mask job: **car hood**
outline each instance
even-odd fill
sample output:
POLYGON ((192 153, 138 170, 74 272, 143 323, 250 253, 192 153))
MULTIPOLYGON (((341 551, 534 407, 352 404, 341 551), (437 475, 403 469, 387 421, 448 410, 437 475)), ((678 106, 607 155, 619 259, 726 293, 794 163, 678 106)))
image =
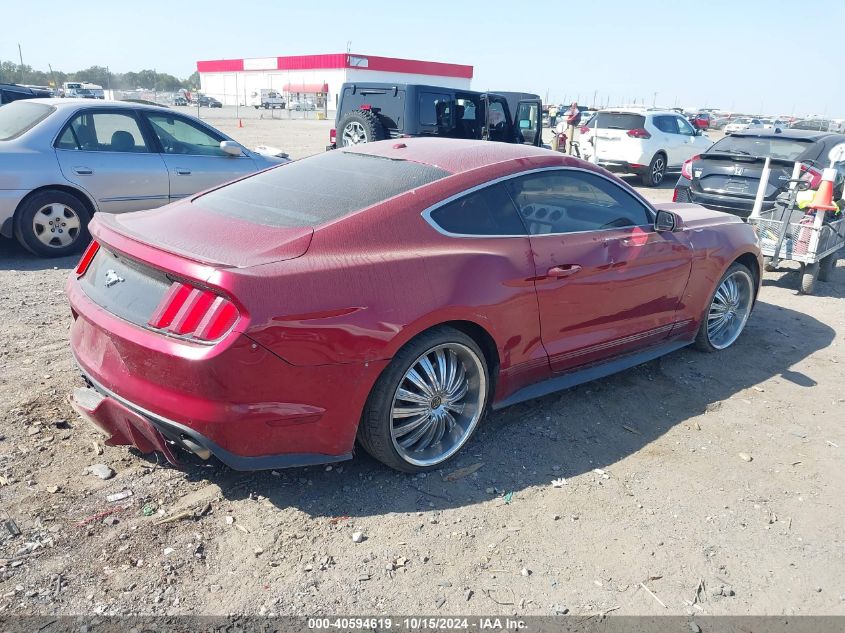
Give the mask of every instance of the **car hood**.
POLYGON ((100 226, 128 238, 197 262, 218 266, 244 268, 300 257, 308 250, 314 231, 313 227, 278 227, 261 225, 221 215, 188 200, 184 200, 151 210, 120 214, 99 213, 94 217, 100 226))
POLYGON ((741 219, 734 215, 708 209, 700 205, 692 203, 660 203, 653 206, 658 210, 664 210, 676 213, 683 221, 684 228, 691 229, 700 228, 717 224, 738 223, 742 223, 741 219))

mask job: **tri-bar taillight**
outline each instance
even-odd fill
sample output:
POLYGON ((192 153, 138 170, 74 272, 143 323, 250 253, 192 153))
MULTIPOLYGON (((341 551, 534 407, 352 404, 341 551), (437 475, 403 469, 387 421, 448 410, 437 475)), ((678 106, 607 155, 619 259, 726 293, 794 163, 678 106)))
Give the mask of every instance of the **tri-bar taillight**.
POLYGON ((223 297, 211 291, 191 286, 175 280, 162 299, 158 307, 147 323, 150 327, 184 337, 204 341, 213 341, 227 333, 237 321, 239 315, 236 306, 223 297))
POLYGON ((77 277, 84 275, 97 253, 100 247, 99 242, 92 240, 89 244, 84 253, 75 270, 77 277))

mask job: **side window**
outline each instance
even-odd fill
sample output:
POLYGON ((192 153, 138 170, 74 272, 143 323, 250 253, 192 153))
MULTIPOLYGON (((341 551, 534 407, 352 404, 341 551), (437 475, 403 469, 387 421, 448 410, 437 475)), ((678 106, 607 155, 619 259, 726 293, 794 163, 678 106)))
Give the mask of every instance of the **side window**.
POLYGON ((507 186, 530 235, 537 235, 580 232, 649 225, 652 221, 651 214, 639 200, 616 184, 600 176, 588 172, 571 170, 561 170, 532 174, 508 181, 507 186))
POLYGON ((676 117, 664 116, 654 116, 654 124, 657 129, 664 133, 677 134, 678 132, 678 125, 676 122, 676 117))
POLYGON ((89 112, 81 113, 71 120, 60 135, 56 143, 57 149, 70 149, 90 151, 125 152, 129 153, 150 152, 149 147, 144 139, 137 121, 133 115, 113 112, 89 112))
POLYGON ((155 134, 160 140, 164 153, 169 154, 203 155, 224 157, 228 155, 219 147, 223 137, 216 135, 185 119, 167 114, 145 114, 155 134))
POLYGON ((675 117, 679 130, 679 134, 690 136, 695 136, 695 131, 691 124, 686 120, 680 117, 675 117))
POLYGON ((463 235, 492 236, 497 235, 525 235, 525 229, 503 184, 499 183, 473 192, 444 205, 431 212, 430 216, 433 222, 448 232, 463 235))
POLYGON ((516 120, 520 142, 529 145, 534 145, 537 138, 539 127, 538 123, 539 119, 539 110, 537 102, 520 102, 517 107, 516 120))
POLYGON ((447 95, 425 92, 421 92, 419 98, 419 110, 420 124, 424 125, 446 127, 449 121, 449 107, 451 101, 447 95))

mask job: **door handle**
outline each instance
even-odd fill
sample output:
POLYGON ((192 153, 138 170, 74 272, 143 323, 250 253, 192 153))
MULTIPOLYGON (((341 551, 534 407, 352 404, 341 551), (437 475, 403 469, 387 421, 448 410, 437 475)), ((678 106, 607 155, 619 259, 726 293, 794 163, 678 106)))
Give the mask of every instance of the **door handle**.
POLYGON ((551 277, 564 278, 572 275, 582 270, 582 266, 573 264, 571 265, 563 265, 555 266, 549 269, 547 274, 551 277))
POLYGON ((91 175, 93 174, 93 170, 91 168, 83 167, 74 167, 72 171, 78 175, 91 175))
POLYGON ((191 171, 187 169, 184 169, 178 168, 174 170, 177 175, 191 175, 191 171))

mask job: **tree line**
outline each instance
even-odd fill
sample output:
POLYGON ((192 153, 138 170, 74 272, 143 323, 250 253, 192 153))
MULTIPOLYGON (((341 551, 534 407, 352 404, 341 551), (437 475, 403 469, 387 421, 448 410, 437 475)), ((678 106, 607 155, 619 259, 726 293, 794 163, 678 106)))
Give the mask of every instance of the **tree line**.
POLYGON ((0 66, 0 83, 13 83, 60 88, 63 83, 70 81, 86 82, 99 85, 106 89, 131 90, 137 89, 156 90, 165 92, 179 90, 180 88, 199 89, 199 76, 196 71, 186 79, 181 79, 169 74, 147 69, 136 72, 116 73, 103 66, 95 66, 69 73, 57 70, 49 71, 37 70, 26 64, 22 65, 9 61, 1 61, 0 66))

